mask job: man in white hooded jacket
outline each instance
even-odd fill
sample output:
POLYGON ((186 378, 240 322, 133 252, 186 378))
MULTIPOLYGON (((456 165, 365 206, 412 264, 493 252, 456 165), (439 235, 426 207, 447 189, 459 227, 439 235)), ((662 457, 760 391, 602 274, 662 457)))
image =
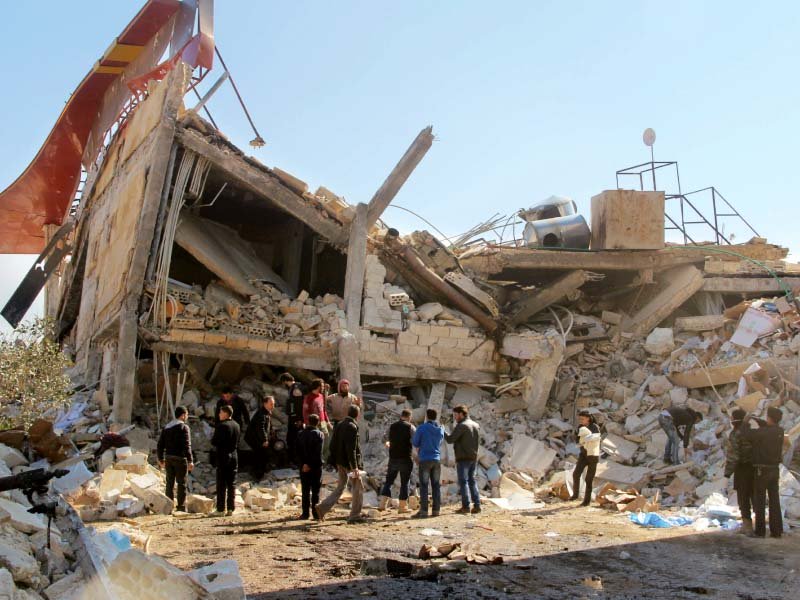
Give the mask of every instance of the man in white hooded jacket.
POLYGON ((593 481, 599 459, 601 435, 592 415, 587 411, 580 411, 579 416, 579 422, 578 437, 581 448, 579 456, 573 475, 573 489, 571 500, 579 499, 580 479, 585 468, 586 470, 584 499, 580 506, 589 506, 591 499, 593 481))

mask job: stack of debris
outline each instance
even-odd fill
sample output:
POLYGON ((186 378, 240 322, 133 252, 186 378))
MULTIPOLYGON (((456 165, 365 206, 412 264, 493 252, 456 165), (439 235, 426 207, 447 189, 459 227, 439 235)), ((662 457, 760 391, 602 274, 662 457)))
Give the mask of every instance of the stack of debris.
POLYGON ((268 283, 251 279, 250 284, 258 291, 246 299, 231 290, 221 282, 212 282, 204 288, 197 286, 178 286, 173 283, 169 286, 167 313, 169 327, 175 329, 217 331, 224 333, 240 334, 276 340, 301 342, 309 344, 321 342, 325 345, 331 345, 345 325, 344 301, 333 293, 313 298, 306 291, 302 291, 294 298, 268 283))

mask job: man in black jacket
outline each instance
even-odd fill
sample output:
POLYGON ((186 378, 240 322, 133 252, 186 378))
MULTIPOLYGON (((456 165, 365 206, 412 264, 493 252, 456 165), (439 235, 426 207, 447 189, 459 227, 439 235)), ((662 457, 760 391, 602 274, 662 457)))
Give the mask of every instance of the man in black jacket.
POLYGON ((681 440, 684 450, 684 460, 688 459, 688 450, 691 433, 694 425, 702 420, 702 414, 689 408, 672 407, 662 411, 658 418, 659 424, 667 436, 667 442, 665 448, 663 461, 668 464, 679 464, 679 447, 681 440))
POLYGON ((453 444, 457 471, 457 475, 462 505, 457 514, 476 514, 481 512, 480 499, 480 494, 475 478, 477 468, 478 454, 480 446, 480 432, 478 423, 469 418, 468 409, 465 405, 459 405, 453 408, 453 417, 456 424, 451 434, 445 434, 445 442, 453 444), (470 510, 470 497, 474 507, 470 510))
POLYGON ((253 462, 251 473, 256 481, 260 481, 266 471, 269 458, 269 448, 272 431, 271 418, 275 403, 274 396, 265 396, 262 401, 261 407, 256 411, 251 419, 245 434, 245 440, 252 450, 253 462))
POLYGON ((742 437, 752 444, 752 466, 754 470, 754 493, 752 502, 755 515, 754 533, 756 537, 764 537, 766 533, 766 501, 768 495, 769 503, 769 521, 770 537, 777 538, 782 537, 783 527, 779 491, 779 467, 782 462, 784 431, 779 425, 783 415, 779 407, 770 407, 767 411, 767 420, 755 419, 759 425, 758 429, 745 429, 742 437))
POLYGON ((319 502, 319 494, 321 486, 322 472, 322 452, 324 440, 324 436, 318 428, 320 420, 318 415, 312 413, 308 418, 308 426, 299 432, 297 440, 297 451, 300 468, 300 472, 302 499, 302 512, 300 519, 309 519, 309 509, 315 520, 319 518, 315 507, 319 502))
POLYGON ((288 395, 285 412, 287 416, 287 428, 286 447, 290 463, 294 465, 298 464, 297 449, 297 437, 299 433, 303 428, 303 402, 305 395, 301 385, 295 379, 290 373, 283 373, 279 379, 281 384, 287 389, 288 395))
POLYGON ((184 406, 176 406, 174 413, 175 419, 166 425, 160 434, 157 446, 157 455, 159 466, 166 469, 166 496, 173 501, 175 484, 177 481, 177 505, 176 510, 185 512, 186 484, 187 473, 192 471, 194 466, 193 452, 191 446, 191 434, 187 424, 188 412, 184 406))
POLYGON ((405 408, 401 413, 400 419, 391 425, 388 431, 388 439, 386 443, 389 449, 389 458, 386 479, 382 488, 379 509, 381 511, 385 510, 391 497, 391 488, 399 472, 400 475, 400 484, 398 514, 409 512, 407 506, 410 477, 413 469, 412 452, 412 444, 415 428, 411 423, 412 412, 405 408))
POLYGON ((232 419, 233 409, 227 405, 222 405, 218 415, 219 423, 214 431, 211 441, 216 450, 217 462, 216 468, 217 510, 213 516, 232 515, 235 509, 235 490, 234 485, 238 467, 237 450, 240 434, 239 425, 232 419), (227 513, 225 512, 227 498, 227 513))
POLYGON ((348 522, 354 522, 362 520, 361 510, 363 499, 363 485, 361 477, 363 466, 359 440, 357 419, 360 411, 358 406, 352 404, 348 410, 348 416, 335 427, 331 442, 329 463, 337 467, 338 475, 337 488, 323 501, 316 506, 318 519, 322 520, 339 499, 350 478, 352 485, 352 493, 351 508, 348 522))
POLYGON ((246 430, 250 420, 250 415, 246 404, 242 398, 235 394, 231 387, 227 386, 222 390, 221 396, 216 405, 216 410, 215 425, 219 424, 219 411, 222 406, 226 405, 232 408, 232 418, 239 426, 240 430, 246 430))

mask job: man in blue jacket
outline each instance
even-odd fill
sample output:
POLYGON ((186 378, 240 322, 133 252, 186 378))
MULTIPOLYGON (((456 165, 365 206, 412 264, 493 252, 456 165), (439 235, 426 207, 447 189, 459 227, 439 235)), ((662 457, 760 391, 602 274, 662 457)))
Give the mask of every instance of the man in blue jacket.
POLYGON ((419 470, 420 500, 420 510, 413 518, 428 518, 428 490, 429 482, 432 489, 433 506, 431 515, 435 517, 440 515, 441 499, 440 481, 441 467, 440 461, 441 457, 440 447, 445 434, 444 428, 436 422, 437 412, 433 409, 428 409, 426 413, 426 421, 416 430, 412 444, 418 450, 419 470))

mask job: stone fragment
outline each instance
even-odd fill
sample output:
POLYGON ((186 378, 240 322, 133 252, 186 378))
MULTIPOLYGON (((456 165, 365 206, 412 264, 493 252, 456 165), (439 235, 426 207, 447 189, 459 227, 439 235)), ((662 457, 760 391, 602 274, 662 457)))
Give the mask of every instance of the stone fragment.
POLYGON ((78 567, 76 570, 44 589, 43 593, 47 600, 78 600, 81 596, 80 591, 83 587, 83 571, 78 567))
POLYGON ((102 475, 99 488, 100 492, 100 496, 103 501, 116 502, 119 497, 123 492, 126 484, 127 471, 115 469, 106 469, 102 475))
POLYGON ((187 512, 204 514, 213 511, 216 502, 212 499, 198 494, 188 494, 186 498, 186 506, 187 512))
POLYGON ((668 354, 673 350, 675 345, 672 328, 655 328, 647 337, 645 343, 645 350, 650 354, 662 356, 668 354))
POLYGON ((25 507, 15 502, 0 497, 0 521, 4 521, 8 520, 13 527, 19 531, 30 534, 46 530, 46 521, 42 515, 29 513, 25 507))
POLYGON ((659 396, 666 393, 674 387, 667 377, 662 375, 658 375, 651 378, 648 384, 648 391, 653 396, 659 396))
POLYGON ((625 462, 630 462, 633 458, 638 450, 638 445, 614 434, 608 434, 603 440, 601 444, 601 449, 608 454, 610 458, 625 462))
POLYGON ((45 583, 45 578, 41 575, 39 565, 35 558, 31 555, 18 549, 4 541, 0 541, 0 565, 8 570, 12 575, 15 581, 38 588, 45 583))
POLYGON ((28 460, 20 451, 0 442, 0 461, 4 462, 10 469, 19 466, 28 465, 28 460))
POLYGON ((188 575, 205 589, 216 600, 245 600, 244 586, 239 572, 238 563, 234 560, 221 560, 204 567, 189 572, 188 575))

